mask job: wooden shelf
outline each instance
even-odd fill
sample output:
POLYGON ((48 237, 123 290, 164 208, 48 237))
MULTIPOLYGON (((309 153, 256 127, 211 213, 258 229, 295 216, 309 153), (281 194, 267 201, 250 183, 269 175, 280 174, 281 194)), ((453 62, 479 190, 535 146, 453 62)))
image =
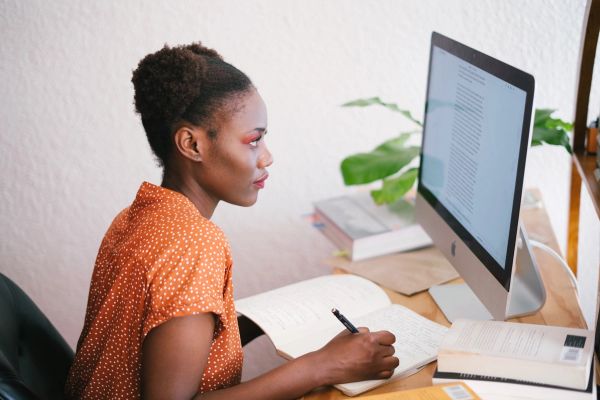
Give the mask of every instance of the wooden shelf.
MULTIPOLYGON (((585 154, 585 141, 587 134, 588 119, 596 116, 588 116, 588 112, 596 52, 600 30, 600 0, 588 0, 584 14, 583 27, 579 57, 579 71, 577 82, 573 136, 573 144, 574 154, 572 159, 573 165, 571 176, 567 254, 568 263, 575 273, 577 269, 578 244, 580 213, 580 194, 583 188, 591 196, 596 217, 600 217, 600 185, 594 176, 595 164, 595 156, 585 154)), ((600 356, 600 336, 596 338, 596 351, 600 356)), ((600 335, 600 318, 599 317, 597 333, 600 335)), ((584 218, 589 216, 580 216, 584 218)))
POLYGON ((600 184, 596 179, 594 175, 594 171, 596 168, 596 155, 591 155, 583 154, 583 152, 575 152, 573 156, 573 162, 591 198, 597 215, 600 215, 600 184))

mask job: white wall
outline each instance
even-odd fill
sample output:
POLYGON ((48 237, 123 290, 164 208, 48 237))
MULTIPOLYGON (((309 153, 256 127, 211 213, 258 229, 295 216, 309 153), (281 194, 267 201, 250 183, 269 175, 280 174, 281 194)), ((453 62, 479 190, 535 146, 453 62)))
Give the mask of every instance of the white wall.
POLYGON ((600 248, 600 220, 595 212, 592 200, 588 192, 582 184, 580 203, 580 217, 579 221, 580 225, 578 243, 578 251, 577 255, 578 263, 578 272, 577 276, 579 292, 579 298, 583 314, 587 324, 591 329, 595 328, 598 315, 599 284, 600 248))
MULTIPOLYGON (((558 108, 560 117, 572 119, 577 60, 584 0, 496 0, 315 1, 134 1, 0 0, 0 122, 0 197, 0 271, 10 276, 30 294, 73 346, 82 326, 90 276, 99 242, 115 214, 130 203, 142 180, 160 183, 160 172, 154 164, 140 122, 133 110, 131 74, 140 58, 166 44, 181 44, 202 40, 251 77, 267 102, 270 115, 268 142, 276 160, 258 204, 249 210, 222 204, 214 218, 229 236, 234 253, 236 294, 240 297, 329 271, 321 262, 333 249, 303 218, 314 200, 346 192, 338 172, 338 164, 345 155, 368 149, 411 125, 398 116, 380 109, 340 109, 339 104, 358 97, 378 95, 422 116, 430 32, 436 30, 532 73, 536 78, 536 106, 558 108)), ((566 240, 568 157, 561 148, 535 148, 531 153, 526 183, 541 187, 560 243, 566 240)), ((267 344, 254 345, 255 353, 270 351, 267 344)), ((273 363, 272 359, 250 370, 250 374, 273 363)))

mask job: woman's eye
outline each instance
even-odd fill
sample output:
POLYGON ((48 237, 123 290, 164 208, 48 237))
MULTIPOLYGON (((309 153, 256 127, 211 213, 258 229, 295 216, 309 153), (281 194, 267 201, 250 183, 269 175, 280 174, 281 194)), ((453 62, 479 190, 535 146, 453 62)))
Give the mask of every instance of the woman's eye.
POLYGON ((263 139, 267 132, 265 129, 256 129, 253 135, 247 138, 244 142, 245 143, 246 143, 252 147, 257 147, 260 141, 263 139))
POLYGON ((263 138, 264 134, 260 134, 253 140, 249 143, 251 146, 256 147, 258 146, 258 142, 260 142, 263 138))
POLYGON ((258 137, 252 141, 250 143, 251 146, 255 147, 259 144, 258 143, 262 138, 262 136, 260 136, 258 137))

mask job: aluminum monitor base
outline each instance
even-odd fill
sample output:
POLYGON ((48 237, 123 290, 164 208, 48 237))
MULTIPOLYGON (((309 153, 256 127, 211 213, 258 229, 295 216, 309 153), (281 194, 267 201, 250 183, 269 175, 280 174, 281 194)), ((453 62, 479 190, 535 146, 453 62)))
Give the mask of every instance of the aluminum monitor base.
POLYGON ((464 283, 458 284, 449 284, 432 286, 429 290, 430 294, 450 323, 458 319, 465 318, 475 320, 491 320, 492 316, 470 288, 464 283))
MULTIPOLYGON (((512 279, 511 289, 509 295, 508 309, 504 319, 535 313, 544 305, 546 298, 546 293, 536 261, 529 244, 525 230, 521 225, 519 229, 519 239, 517 243, 517 252, 515 269, 512 279)), ((465 284, 447 284, 430 287, 429 292, 448 320, 452 322, 459 318, 465 318, 479 320, 492 320, 492 316, 470 288, 465 284)))

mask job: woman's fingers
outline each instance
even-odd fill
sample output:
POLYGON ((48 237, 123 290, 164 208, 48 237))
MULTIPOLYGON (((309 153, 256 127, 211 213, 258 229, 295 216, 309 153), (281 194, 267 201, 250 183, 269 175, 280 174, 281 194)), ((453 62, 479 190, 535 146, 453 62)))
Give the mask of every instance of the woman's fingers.
POLYGON ((390 357, 385 357, 382 363, 382 370, 377 373, 377 377, 381 379, 386 379, 392 376, 395 369, 399 364, 399 360, 398 358, 393 356, 388 356, 390 357))
POLYGON ((390 378, 393 374, 393 370, 383 370, 385 371, 381 371, 376 375, 378 379, 386 379, 390 378))
POLYGON ((395 354, 395 350, 394 346, 388 345, 384 346, 381 346, 381 355, 385 357, 391 356, 395 354))
POLYGON ((393 356, 389 356, 384 358, 384 369, 390 369, 392 370, 398 367, 400 362, 398 357, 393 356))
POLYGON ((388 331, 379 331, 375 332, 372 332, 372 334, 376 340, 376 341, 382 345, 392 345, 396 340, 395 335, 388 331))

